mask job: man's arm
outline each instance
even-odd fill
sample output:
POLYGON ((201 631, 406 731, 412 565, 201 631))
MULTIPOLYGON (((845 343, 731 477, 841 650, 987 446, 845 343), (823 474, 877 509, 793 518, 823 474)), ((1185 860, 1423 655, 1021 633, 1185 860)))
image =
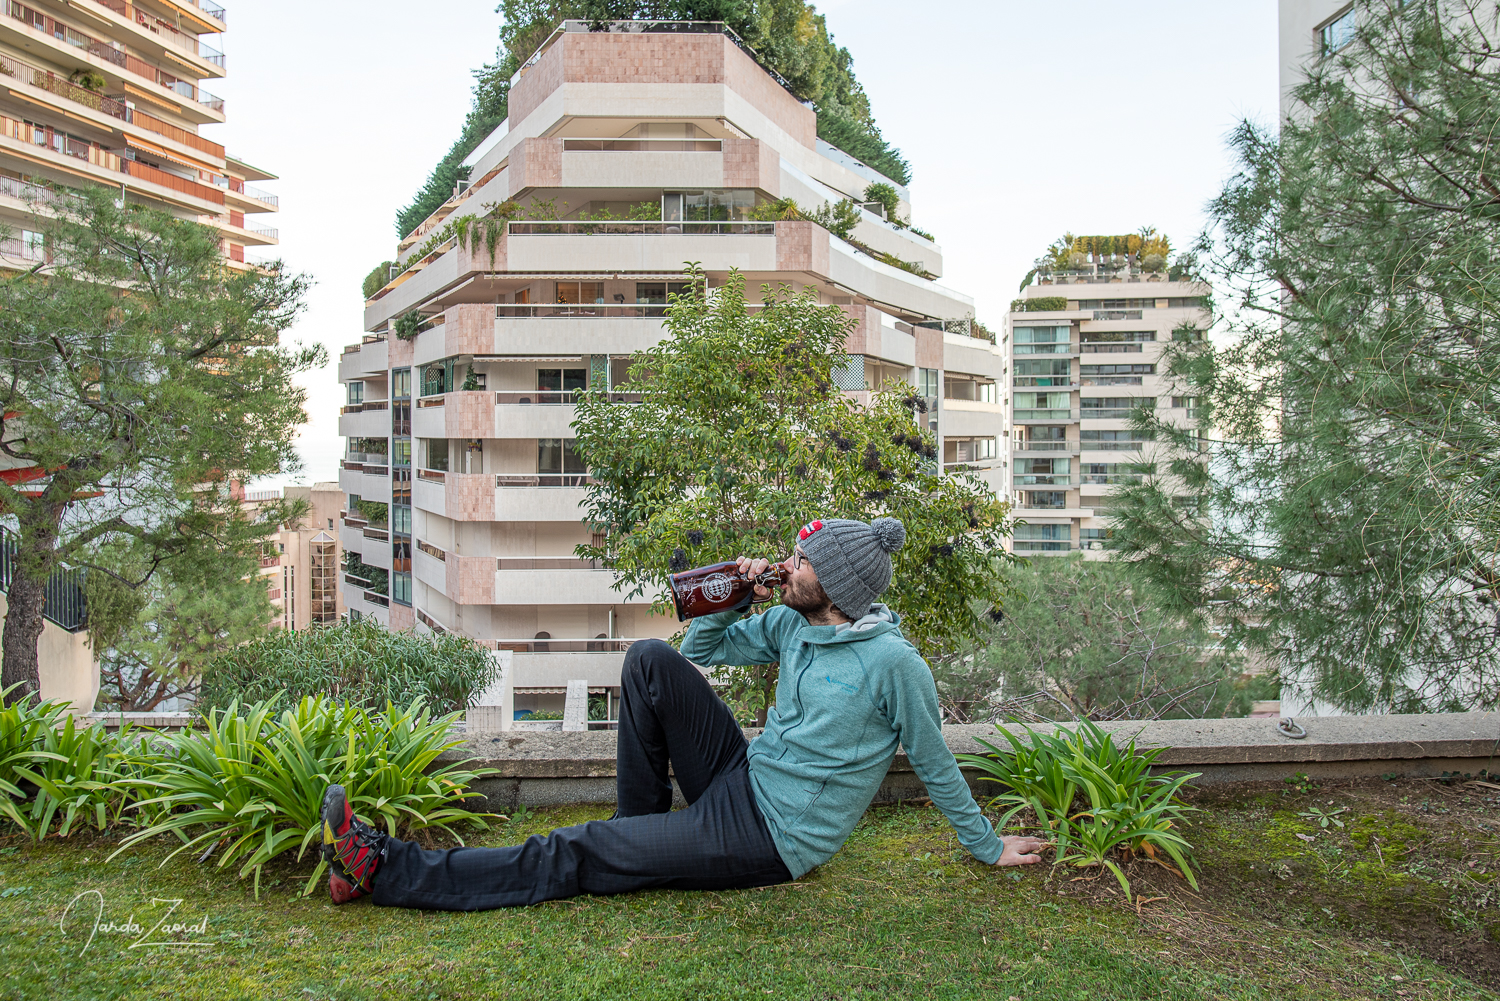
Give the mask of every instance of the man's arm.
POLYGON ((933 803, 943 812, 958 835, 961 844, 977 859, 988 864, 1010 865, 1035 863, 1041 859, 1034 853, 1044 842, 1028 837, 999 838, 975 801, 942 734, 940 709, 930 669, 913 651, 910 663, 897 666, 890 689, 885 695, 886 709, 916 774, 926 787, 933 803))
POLYGON ((776 606, 761 614, 754 614, 742 619, 739 611, 726 611, 693 619, 681 647, 681 653, 691 661, 704 666, 725 664, 734 666, 772 663, 780 660, 780 620, 783 614, 797 614, 781 606, 776 606))

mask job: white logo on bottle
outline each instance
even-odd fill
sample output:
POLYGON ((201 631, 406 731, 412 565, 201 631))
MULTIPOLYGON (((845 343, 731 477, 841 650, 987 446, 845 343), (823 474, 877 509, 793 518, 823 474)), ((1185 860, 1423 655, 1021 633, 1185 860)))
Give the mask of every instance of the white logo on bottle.
POLYGON ((734 579, 723 573, 716 573, 705 579, 700 586, 701 592, 709 601, 721 601, 726 599, 731 595, 734 584, 734 579))

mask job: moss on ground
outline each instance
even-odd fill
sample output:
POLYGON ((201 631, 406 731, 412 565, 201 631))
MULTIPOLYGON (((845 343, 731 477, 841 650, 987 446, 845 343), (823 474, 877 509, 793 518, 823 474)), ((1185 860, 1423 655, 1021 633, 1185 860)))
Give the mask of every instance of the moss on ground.
MULTIPOLYGON (((530 908, 469 914, 393 911, 294 896, 311 865, 280 861, 269 870, 260 901, 231 872, 183 858, 158 868, 171 845, 162 841, 105 862, 117 841, 84 837, 32 846, 13 836, 0 842, 0 998, 338 999, 601 998, 834 998, 1136 999, 1496 998, 1493 958, 1500 912, 1484 901, 1468 929, 1448 917, 1465 891, 1452 877, 1488 872, 1496 859, 1472 823, 1493 813, 1423 813, 1388 786, 1369 792, 1354 787, 1289 797, 1255 787, 1197 794, 1206 811, 1188 828, 1202 866, 1203 892, 1195 894, 1160 868, 1137 863, 1129 871, 1138 899, 1128 905, 1112 879, 1075 879, 1076 871, 1039 866, 1003 871, 976 863, 962 850, 941 814, 929 807, 882 807, 869 812, 836 859, 787 887, 717 893, 658 892, 554 902, 530 908), (110 927, 132 922, 143 932, 174 905, 173 920, 204 928, 168 937, 197 947, 132 948, 140 933, 110 927), (1392 934, 1378 921, 1353 916, 1411 913, 1425 906, 1413 924, 1481 956, 1447 954, 1429 936, 1392 934), (1296 814, 1328 798, 1349 806, 1345 829, 1325 830, 1296 814), (102 929, 89 941, 94 914, 90 890, 102 897, 102 929)), ((605 807, 526 812, 477 840, 503 845, 558 826, 609 815, 605 807)))

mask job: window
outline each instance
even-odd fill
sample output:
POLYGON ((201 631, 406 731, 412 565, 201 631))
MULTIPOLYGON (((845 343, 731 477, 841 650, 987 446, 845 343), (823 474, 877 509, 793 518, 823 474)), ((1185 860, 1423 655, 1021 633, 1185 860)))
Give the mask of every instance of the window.
POLYGON ((569 282, 559 281, 556 287, 556 302, 560 304, 595 304, 604 302, 603 282, 569 282))
POLYGON ((1124 430, 1081 430, 1080 435, 1081 450, 1139 450, 1144 442, 1154 440, 1154 432, 1126 429, 1124 430))
POLYGON ((1330 55, 1340 50, 1354 38, 1356 27, 1355 9, 1352 7, 1322 27, 1319 31, 1320 52, 1324 56, 1330 55))
POLYGON ((1187 396, 1173 396, 1171 404, 1172 408, 1192 408, 1196 406, 1196 398, 1187 396))
POLYGON ((684 282, 636 282, 636 303, 641 304, 667 304, 669 295, 677 295, 685 293, 690 288, 690 283, 684 282))
POLYGON ((944 379, 944 396, 948 399, 988 403, 995 403, 995 383, 958 377, 944 379))
POLYGON ((412 445, 411 438, 399 438, 392 441, 391 464, 395 466, 411 466, 412 445))
POLYGON ((454 359, 448 359, 444 361, 426 366, 423 371, 421 389, 422 395, 427 396, 443 394, 453 391, 454 387, 454 359))
POLYGON ((389 577, 390 589, 390 598, 400 604, 407 606, 412 605, 412 577, 410 573, 404 572, 392 572, 389 577))
POLYGON ((537 374, 537 392, 573 392, 586 389, 588 384, 588 370, 584 368, 575 369, 538 369, 537 374))
POLYGON ((755 201, 755 191, 748 189, 721 189, 683 192, 664 192, 662 218, 665 221, 737 221, 747 219, 755 201))
POLYGON ((1204 299, 1201 297, 1173 297, 1168 300, 1170 308, 1200 308, 1204 306, 1204 299))
POLYGON ((569 475, 586 473, 586 468, 581 458, 575 450, 575 439, 552 439, 538 439, 538 474, 543 475, 569 475))
POLYGON ((1071 525, 1015 525, 1013 537, 1013 548, 1018 550, 1041 551, 1065 551, 1071 548, 1071 525))
POLYGON ((412 508, 408 505, 392 504, 390 508, 390 528, 393 533, 399 533, 410 535, 412 528, 412 508))
POLYGON ((1071 361, 1058 359, 1042 359, 1038 360, 1016 360, 1014 374, 1018 376, 1068 376, 1070 373, 1071 361))
POLYGON ((314 541, 311 547, 310 620, 315 623, 331 623, 337 620, 337 566, 336 543, 330 540, 325 542, 314 541))
POLYGON ((1014 328, 1014 354, 1069 354, 1070 326, 1019 326, 1014 328))
POLYGON ((423 444, 426 454, 425 468, 447 472, 449 468, 449 443, 447 439, 424 439, 423 444))
POLYGON ((1147 397, 1121 397, 1091 398, 1085 397, 1080 400, 1080 415, 1086 419, 1122 419, 1130 417, 1133 410, 1137 408, 1155 408, 1155 398, 1147 397))
POLYGON ((1015 394, 1015 404, 1018 414, 1022 411, 1037 409, 1060 409, 1065 411, 1069 409, 1069 394, 1065 392, 1023 392, 1015 394))
POLYGON ((1111 310, 1156 308, 1156 299, 1115 299, 1079 300, 1078 310, 1111 310))
POLYGON ((407 398, 411 397, 411 370, 408 368, 392 369, 391 380, 391 394, 393 399, 407 398))
POLYGON ((1156 331, 1081 331, 1080 336, 1081 343, 1138 342, 1154 342, 1156 338, 1156 331))
POLYGON ((37 261, 45 260, 45 238, 43 233, 22 229, 22 258, 26 260, 37 261))
POLYGON ((348 393, 348 404, 352 406, 362 404, 364 397, 364 382, 350 382, 347 387, 348 393))
POLYGON ((1015 470, 1016 475, 1066 475, 1070 473, 1070 466, 1071 460, 1067 458, 1048 458, 1044 459, 1026 458, 1016 459, 1015 470))
POLYGON ((1135 484, 1140 482, 1142 475, 1154 472, 1154 464, 1118 463, 1119 462, 1104 463, 1086 462, 1081 465, 1081 482, 1085 484, 1110 485, 1119 484, 1135 484))
POLYGON ((991 437, 974 439, 947 439, 944 443, 944 461, 950 463, 965 463, 993 459, 996 454, 996 439, 991 437))
POLYGON ((1086 364, 1081 366, 1081 372, 1083 376, 1098 375, 1122 375, 1126 374, 1143 375, 1154 375, 1157 367, 1153 364, 1138 364, 1086 364))
POLYGON ((1042 508, 1061 509, 1066 507, 1066 491, 1022 491, 1022 506, 1026 508, 1042 508))

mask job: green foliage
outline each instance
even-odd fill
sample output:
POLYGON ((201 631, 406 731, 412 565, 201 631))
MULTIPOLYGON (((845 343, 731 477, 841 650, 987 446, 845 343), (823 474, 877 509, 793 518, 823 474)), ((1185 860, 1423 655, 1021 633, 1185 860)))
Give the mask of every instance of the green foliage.
POLYGON ((1067 310, 1067 298, 1062 296, 1047 296, 1027 299, 1019 298, 1012 301, 1010 308, 1012 312, 1053 311, 1067 310))
POLYGON ((382 595, 388 595, 388 573, 385 569, 364 564, 358 553, 347 550, 343 553, 345 573, 367 582, 365 590, 382 595))
POLYGON ((392 326, 393 331, 399 340, 413 340, 420 331, 426 317, 418 310, 413 309, 399 316, 392 326))
POLYGON ((98 707, 124 711, 151 711, 168 699, 195 694, 203 664, 215 656, 263 635, 274 613, 256 555, 236 556, 227 554, 214 564, 169 567, 138 589, 125 588, 115 577, 93 572, 84 579, 91 644, 99 660, 101 684, 98 707))
POLYGON ((868 98, 853 74, 851 53, 833 43, 824 18, 806 0, 502 0, 498 8, 503 18, 496 60, 476 70, 472 104, 459 137, 439 162, 414 200, 397 214, 396 229, 403 239, 453 196, 456 185, 469 174, 461 163, 508 115, 509 79, 565 19, 580 19, 602 24, 616 19, 722 21, 752 49, 762 65, 781 74, 797 97, 818 105, 818 135, 901 184, 909 184, 910 170, 898 151, 884 140, 872 117, 868 98))
POLYGON ((389 507, 385 502, 368 501, 360 499, 357 503, 360 516, 370 525, 379 527, 387 524, 389 507))
POLYGON ((939 693, 953 716, 990 722, 1009 708, 1012 700, 1040 691, 1049 697, 1035 712, 1050 704, 1064 719, 1181 718, 1246 715, 1255 692, 1241 673, 1241 657, 1224 647, 1200 612, 1172 608, 1146 576, 1127 563, 1087 560, 1080 556, 1035 557, 1028 566, 1012 568, 1009 579, 1020 595, 1007 604, 1003 621, 989 624, 978 643, 933 665, 939 693))
MULTIPOLYGON (((588 493, 589 518, 606 539, 601 546, 579 546, 579 556, 609 561, 629 594, 653 593, 659 613, 672 608, 665 586, 672 551, 683 548, 697 565, 748 554, 784 557, 798 528, 815 517, 870 519, 891 514, 906 523, 908 542, 894 557, 895 578, 885 598, 903 617, 903 632, 929 658, 949 650, 984 628, 970 600, 992 607, 1004 595, 1004 577, 995 572, 1007 507, 973 474, 937 475, 935 442, 912 419, 916 399, 910 387, 895 383, 880 387, 869 408, 858 405, 835 385, 835 372, 849 363, 841 348, 851 321, 836 307, 819 305, 814 294, 764 288, 762 308, 749 313, 738 273, 706 300, 701 272, 688 273, 690 293, 674 298, 666 320, 667 339, 635 356, 623 392, 642 393, 642 403, 612 405, 604 394, 587 394, 578 404, 577 443, 596 481, 588 493)), ((775 687, 773 670, 754 683, 763 694, 775 687)))
POLYGON ((276 630, 257 641, 240 646, 210 662, 204 672, 198 705, 218 708, 239 700, 263 700, 272 707, 289 707, 308 695, 324 693, 373 711, 388 702, 404 704, 420 698, 439 712, 462 711, 493 678, 495 663, 488 650, 471 640, 450 634, 435 636, 389 631, 374 622, 364 621, 299 630, 276 630))
MULTIPOLYGON (((319 696, 307 696, 279 714, 273 712, 280 698, 247 705, 242 712, 237 701, 204 716, 204 730, 186 730, 161 737, 161 751, 137 789, 140 807, 157 806, 169 811, 155 822, 128 836, 110 858, 161 835, 172 835, 182 842, 161 864, 187 850, 219 851, 218 867, 239 863, 239 878, 253 874, 258 897, 263 866, 278 856, 295 850, 297 860, 321 843, 320 799, 329 783, 344 784, 352 809, 394 835, 435 827, 459 837, 452 827, 463 820, 484 828, 484 816, 462 809, 461 800, 477 795, 464 787, 494 770, 468 770, 456 762, 426 773, 440 753, 462 742, 446 740, 455 714, 433 719, 419 698, 403 709, 389 703, 380 714, 319 696)), ((302 893, 311 894, 327 869, 321 857, 302 893)))
POLYGON ((363 279, 362 290, 364 298, 368 299, 373 296, 390 281, 390 271, 393 261, 383 261, 378 265, 363 279))
POLYGON ((899 215, 899 194, 892 185, 878 181, 867 186, 863 195, 865 202, 876 202, 882 205, 885 210, 885 217, 887 221, 897 224, 901 223, 899 215))
POLYGON ((1282 700, 1313 701, 1349 712, 1438 712, 1494 708, 1500 695, 1500 461, 1500 425, 1493 420, 1500 367, 1495 305, 1500 299, 1500 220, 1487 176, 1496 153, 1492 124, 1500 115, 1500 53, 1489 8, 1465 1, 1437 16, 1429 4, 1369 4, 1349 45, 1309 67, 1277 135, 1245 122, 1230 139, 1239 168, 1210 206, 1212 227, 1200 243, 1199 260, 1216 287, 1231 289, 1239 309, 1222 318, 1223 339, 1168 343, 1161 366, 1175 394, 1194 397, 1196 418, 1186 429, 1156 420, 1161 464, 1175 479, 1143 483, 1119 493, 1113 514, 1115 545, 1152 575, 1178 605, 1215 600, 1232 634, 1277 664, 1288 689, 1282 700))
MULTIPOLYGON (((5 630, 19 630, 5 645, 4 683, 36 684, 35 641, 41 630, 39 587, 62 564, 101 569, 137 589, 170 564, 204 565, 257 550, 266 530, 234 497, 232 485, 298 468, 294 439, 307 418, 298 373, 323 365, 327 354, 320 346, 285 348, 278 340, 302 310, 308 279, 271 267, 240 269, 225 267, 218 230, 133 204, 116 205, 114 191, 91 189, 77 193, 55 191, 45 213, 26 223, 47 236, 48 260, 0 280, 0 431, 10 465, 48 469, 50 477, 24 486, 0 483, 0 506, 15 522, 19 544, 5 630)), ((268 505, 262 512, 272 525, 284 522, 286 505, 268 505)))
POLYGON ((1151 773, 1152 766, 1166 748, 1137 751, 1134 738, 1123 749, 1114 744, 1113 736, 1085 719, 1073 733, 1059 727, 1050 738, 1027 729, 1027 742, 1002 727, 996 727, 1011 746, 1007 751, 981 739, 990 755, 958 754, 957 759, 983 772, 982 781, 997 782, 1005 788, 988 805, 1009 807, 999 826, 1003 827, 1020 812, 1029 809, 1056 844, 1056 864, 1082 868, 1101 867, 1114 874, 1129 901, 1131 885, 1116 861, 1121 857, 1144 856, 1168 866, 1162 854, 1176 864, 1175 870, 1196 890, 1199 886, 1190 864, 1191 845, 1172 829, 1197 809, 1181 802, 1178 793, 1197 773, 1151 773), (1081 794, 1085 807, 1075 812, 1076 800, 1081 794))

